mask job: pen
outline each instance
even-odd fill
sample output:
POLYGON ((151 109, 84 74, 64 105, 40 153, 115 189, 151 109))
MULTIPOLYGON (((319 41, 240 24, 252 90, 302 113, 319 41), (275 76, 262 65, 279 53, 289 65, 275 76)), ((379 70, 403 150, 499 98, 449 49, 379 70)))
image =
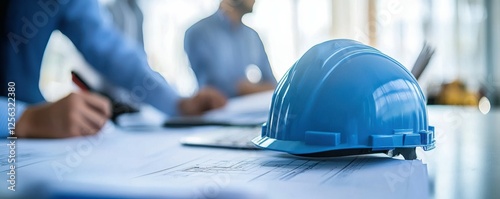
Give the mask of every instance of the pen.
POLYGON ((72 81, 83 91, 89 92, 92 91, 88 85, 89 84, 85 83, 77 73, 73 71, 71 71, 72 77, 72 81))
MULTIPOLYGON (((99 93, 106 97, 111 101, 112 107, 112 113, 111 120, 115 122, 116 124, 116 118, 120 115, 126 113, 132 113, 139 112, 139 110, 127 104, 117 101, 111 97, 103 93, 99 93)), ((98 93, 98 92, 91 88, 75 71, 71 71, 72 76, 72 80, 82 91, 87 92, 94 92, 98 93)))

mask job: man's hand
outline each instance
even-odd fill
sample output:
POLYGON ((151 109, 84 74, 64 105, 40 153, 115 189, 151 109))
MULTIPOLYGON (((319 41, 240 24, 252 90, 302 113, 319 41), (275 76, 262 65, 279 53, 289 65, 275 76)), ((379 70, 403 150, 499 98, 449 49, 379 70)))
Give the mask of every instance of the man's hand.
POLYGON ((246 80, 242 80, 244 81, 239 82, 238 87, 238 95, 245 95, 254 93, 261 92, 269 90, 274 90, 275 88, 276 87, 272 84, 268 83, 261 83, 255 84, 248 81, 246 80))
POLYGON ((179 110, 181 115, 200 115, 206 111, 224 106, 227 100, 226 97, 217 90, 207 87, 198 92, 195 96, 191 97, 192 98, 181 99, 178 105, 179 110))
POLYGON ((104 125, 111 115, 111 105, 108 99, 95 94, 83 92, 84 93, 72 93, 59 101, 31 107, 27 108, 16 125, 16 134, 18 137, 37 138, 61 138, 96 134, 104 125))

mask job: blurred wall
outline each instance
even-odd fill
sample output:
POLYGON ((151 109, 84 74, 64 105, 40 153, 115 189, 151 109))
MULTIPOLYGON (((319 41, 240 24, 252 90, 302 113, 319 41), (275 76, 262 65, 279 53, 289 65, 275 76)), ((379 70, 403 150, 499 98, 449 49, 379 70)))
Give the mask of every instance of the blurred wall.
MULTIPOLYGON (((500 70, 496 69, 500 62, 498 54, 500 45, 497 37, 500 33, 499 1, 491 0, 407 0, 403 1, 395 0, 275 0, 269 1, 257 0, 253 12, 244 17, 243 22, 256 30, 262 38, 275 75, 279 79, 304 52, 317 43, 336 38, 351 38, 373 46, 399 61, 410 70, 424 42, 428 42, 436 48, 435 55, 419 81, 424 90, 429 93, 436 92, 442 83, 448 83, 457 79, 463 82, 471 92, 477 92, 484 87, 499 87, 500 70)), ((160 73, 185 96, 192 94, 197 89, 194 77, 183 49, 184 32, 193 23, 215 12, 220 0, 139 0, 139 4, 144 14, 144 43, 149 62, 152 68, 160 73)), ((71 49, 71 43, 58 32, 51 41, 44 60, 44 71, 40 86, 47 99, 55 100, 71 91, 69 78, 61 78, 61 75, 50 75, 54 70, 62 74, 74 67, 87 67, 84 60, 73 54, 77 51, 71 49)), ((104 5, 114 0, 102 0, 104 5)), ((108 15, 103 10, 103 16, 108 15)))

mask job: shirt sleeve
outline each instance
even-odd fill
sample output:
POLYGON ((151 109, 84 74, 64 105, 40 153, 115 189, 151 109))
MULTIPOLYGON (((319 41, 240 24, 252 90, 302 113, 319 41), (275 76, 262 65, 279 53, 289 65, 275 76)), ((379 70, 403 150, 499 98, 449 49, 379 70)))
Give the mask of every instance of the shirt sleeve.
POLYGON ((276 85, 277 83, 275 76, 273 74, 268 57, 263 44, 260 38, 257 33, 257 39, 259 43, 260 53, 260 58, 259 62, 260 62, 258 65, 262 73, 262 82, 269 83, 276 85))
POLYGON ((191 28, 186 31, 185 35, 184 44, 184 48, 190 63, 192 69, 196 76, 198 82, 198 86, 201 88, 208 84, 208 71, 209 66, 207 66, 210 62, 207 57, 208 55, 207 50, 208 52, 208 47, 206 46, 206 42, 203 41, 202 36, 197 33, 200 30, 191 28))
POLYGON ((178 115, 177 104, 180 98, 177 92, 165 81, 161 75, 155 72, 149 67, 145 54, 138 45, 124 38, 114 27, 109 24, 105 23, 100 12, 100 7, 96 0, 68 1, 61 10, 62 14, 61 20, 57 28, 70 39, 81 53, 89 64, 102 74, 102 76, 111 82, 128 90, 133 101, 148 103, 169 115, 178 115))
MULTIPOLYGON (((12 122, 15 124, 16 121, 18 121, 20 117, 23 113, 27 106, 27 104, 23 102, 16 100, 15 102, 15 106, 9 105, 8 97, 0 96, 0 136, 1 138, 5 138, 11 136, 9 133, 9 123, 12 122), (12 119, 10 119, 9 114, 10 113, 9 108, 14 108, 15 112, 15 121, 12 121, 12 119)), ((11 135, 14 136, 16 135, 11 135)))

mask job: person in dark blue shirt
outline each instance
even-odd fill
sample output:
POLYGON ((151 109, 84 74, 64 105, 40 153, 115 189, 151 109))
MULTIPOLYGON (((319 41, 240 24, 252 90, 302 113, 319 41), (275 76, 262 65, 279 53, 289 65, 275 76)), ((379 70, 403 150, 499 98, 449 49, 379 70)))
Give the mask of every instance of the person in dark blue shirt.
POLYGON ((255 0, 222 0, 219 8, 216 13, 196 23, 186 31, 184 45, 187 54, 192 68, 198 80, 199 87, 211 86, 219 90, 228 97, 232 97, 268 90, 272 90, 276 85, 276 80, 272 72, 268 58, 261 40, 257 32, 242 23, 242 19, 243 15, 252 12, 255 0))
POLYGON ((148 103, 169 115, 187 115, 200 114, 204 111, 225 105, 225 97, 213 89, 206 89, 202 90, 192 98, 181 98, 158 73, 152 71, 147 62, 145 53, 136 45, 124 39, 120 33, 102 21, 98 1, 92 0, 2 0, 2 5, 6 10, 3 14, 2 27, 3 31, 0 38, 0 47, 2 55, 1 63, 0 96, 0 135, 7 136, 7 85, 11 82, 15 83, 16 115, 16 137, 46 137, 53 138, 95 134, 105 123, 110 116, 110 105, 108 100, 98 95, 86 92, 73 93, 55 103, 47 103, 39 90, 40 71, 42 58, 51 33, 55 30, 59 30, 68 37, 82 54, 89 64, 111 83, 129 90, 134 101, 148 103))

